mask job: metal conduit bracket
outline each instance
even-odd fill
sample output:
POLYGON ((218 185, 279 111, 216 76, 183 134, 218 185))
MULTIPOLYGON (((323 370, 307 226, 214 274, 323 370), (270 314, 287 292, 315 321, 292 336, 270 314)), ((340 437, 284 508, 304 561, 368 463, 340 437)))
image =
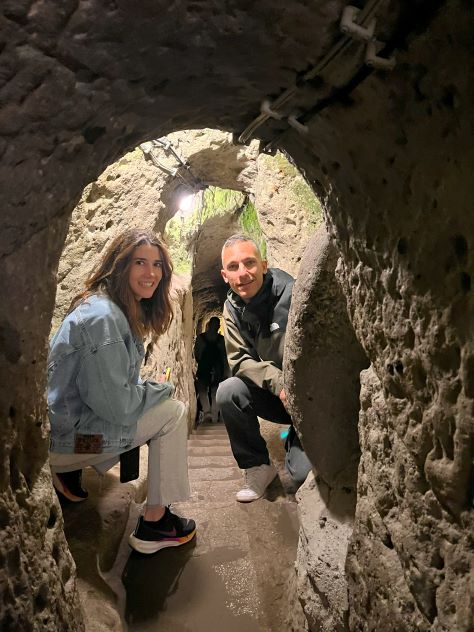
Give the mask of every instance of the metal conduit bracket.
POLYGON ((267 155, 273 156, 275 155, 277 151, 277 147, 273 146, 271 142, 266 143, 262 141, 260 141, 258 151, 267 155))
POLYGON ((150 156, 153 163, 156 167, 160 169, 164 172, 173 177, 175 177, 178 173, 178 168, 174 167, 175 168, 170 168, 164 165, 151 153, 150 156))
POLYGON ((366 51, 365 62, 368 66, 378 70, 392 71, 396 64, 396 59, 393 54, 390 58, 386 58, 378 56, 378 52, 384 45, 383 43, 375 40, 368 43, 366 51))
POLYGON ((140 148, 145 156, 147 156, 151 153, 152 149, 152 143, 148 141, 140 144, 140 148))
POLYGON ((280 120, 283 118, 281 114, 277 113, 276 111, 271 108, 271 104, 269 100, 264 100, 261 104, 260 109, 261 113, 265 115, 270 118, 277 119, 275 120, 280 120))
POLYGON ((160 146, 161 147, 166 151, 169 149, 171 145, 171 141, 166 137, 162 137, 153 141, 152 141, 156 146, 160 146))
POLYGON ((360 25, 355 21, 360 13, 360 9, 351 5, 345 6, 340 23, 340 28, 341 32, 355 39, 369 42, 373 37, 376 24, 376 18, 373 18, 365 27, 360 25))
POLYGON ((309 131, 309 127, 298 121, 297 116, 296 114, 293 114, 289 116, 287 120, 289 125, 292 127, 301 134, 307 134, 309 131))
POLYGON ((198 190, 203 188, 202 181, 192 173, 191 165, 187 158, 182 158, 174 148, 173 144, 169 138, 165 137, 139 144, 146 159, 150 159, 155 166, 173 178, 178 177, 190 187, 198 190), (173 167, 163 164, 155 153, 158 149, 166 154, 172 154, 179 164, 173 167), (186 179, 184 176, 186 173, 186 179))

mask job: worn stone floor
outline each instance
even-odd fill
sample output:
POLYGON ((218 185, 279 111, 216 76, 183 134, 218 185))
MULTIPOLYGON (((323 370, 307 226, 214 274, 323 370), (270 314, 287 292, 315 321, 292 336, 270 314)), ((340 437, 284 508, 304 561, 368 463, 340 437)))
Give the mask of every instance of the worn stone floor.
MULTIPOLYGON (((64 506, 65 530, 77 566, 80 589, 84 605, 87 632, 126 630, 134 632, 284 632, 302 629, 288 613, 296 607, 291 604, 298 533, 296 505, 289 481, 283 466, 284 451, 280 432, 284 427, 262 421, 262 430, 279 473, 263 499, 249 504, 236 503, 235 496, 242 479, 231 453, 227 434, 222 424, 198 426, 188 441, 189 469, 192 495, 188 502, 173 505, 176 512, 196 519, 197 535, 195 541, 182 547, 163 550, 151 556, 145 556, 132 551, 127 544, 128 533, 133 530, 145 493, 144 477, 122 486, 118 481, 118 466, 100 480, 93 471, 85 473, 85 482, 91 496, 84 504, 64 506)), ((146 471, 146 450, 142 449, 142 473, 146 471)))

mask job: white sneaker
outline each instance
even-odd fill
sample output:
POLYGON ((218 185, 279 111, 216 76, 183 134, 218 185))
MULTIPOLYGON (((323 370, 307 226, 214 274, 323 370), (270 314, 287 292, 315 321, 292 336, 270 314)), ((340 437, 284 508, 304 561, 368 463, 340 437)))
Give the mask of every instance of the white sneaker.
POLYGON ((240 502, 251 502, 258 499, 263 496, 267 488, 276 476, 277 472, 273 465, 262 464, 262 465, 252 467, 244 470, 244 486, 236 495, 236 500, 240 502))

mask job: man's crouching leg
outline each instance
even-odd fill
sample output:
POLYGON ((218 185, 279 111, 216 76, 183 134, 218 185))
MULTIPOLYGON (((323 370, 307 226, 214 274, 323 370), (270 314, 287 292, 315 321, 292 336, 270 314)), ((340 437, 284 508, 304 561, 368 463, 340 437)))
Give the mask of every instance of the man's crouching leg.
POLYGON ((227 430, 234 456, 240 469, 245 469, 263 464, 269 464, 269 456, 266 444, 260 433, 260 429, 251 391, 244 381, 236 377, 232 377, 220 383, 216 396, 216 401, 227 430))
POLYGON ((222 382, 219 386, 216 397, 217 403, 228 433, 233 454, 240 469, 244 469, 244 487, 236 494, 236 499, 240 502, 250 502, 263 496, 267 487, 276 476, 276 470, 270 463, 266 444, 260 433, 260 429, 251 391, 246 383, 238 377, 232 377, 222 382))

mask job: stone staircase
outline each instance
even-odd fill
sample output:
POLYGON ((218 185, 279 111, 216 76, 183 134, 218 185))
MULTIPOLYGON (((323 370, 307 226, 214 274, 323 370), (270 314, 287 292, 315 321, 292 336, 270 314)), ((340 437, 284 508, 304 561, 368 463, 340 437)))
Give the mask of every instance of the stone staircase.
MULTIPOLYGON (((234 497, 242 482, 242 475, 234 460, 225 428, 222 424, 200 425, 189 437, 188 452, 191 497, 187 502, 174 504, 174 511, 197 520, 196 540, 180 548, 163 550, 152 556, 144 556, 131 551, 127 543, 128 533, 132 531, 141 508, 143 486, 139 481, 133 488, 118 484, 113 471, 105 477, 107 493, 121 494, 122 501, 102 518, 100 529, 96 521, 88 535, 81 535, 79 525, 67 536, 74 539, 71 545, 74 558, 87 548, 87 538, 93 546, 86 563, 78 564, 79 581, 86 608, 88 632, 123 629, 138 632, 268 632, 293 629, 284 623, 289 600, 288 585, 293 582, 298 532, 296 504, 289 490, 283 467, 284 454, 278 426, 269 423, 264 434, 280 474, 268 489, 265 498, 250 504, 237 503, 234 497), (101 554, 97 541, 106 542, 111 530, 116 532, 110 540, 115 546, 119 534, 123 535, 113 567, 108 563, 101 568, 101 559, 109 562, 111 553, 101 554)), ((106 503, 103 490, 92 493, 88 502, 95 517, 99 516, 106 503)), ((70 509, 77 519, 81 507, 71 507, 66 510, 66 524, 71 521, 67 514, 70 509)))

